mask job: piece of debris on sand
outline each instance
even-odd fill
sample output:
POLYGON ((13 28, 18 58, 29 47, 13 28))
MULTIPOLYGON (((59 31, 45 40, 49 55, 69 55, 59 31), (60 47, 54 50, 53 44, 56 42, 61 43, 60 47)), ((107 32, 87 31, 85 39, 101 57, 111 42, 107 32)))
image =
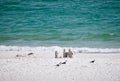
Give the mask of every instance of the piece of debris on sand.
POLYGON ((17 54, 16 57, 23 57, 25 56, 21 55, 17 54))

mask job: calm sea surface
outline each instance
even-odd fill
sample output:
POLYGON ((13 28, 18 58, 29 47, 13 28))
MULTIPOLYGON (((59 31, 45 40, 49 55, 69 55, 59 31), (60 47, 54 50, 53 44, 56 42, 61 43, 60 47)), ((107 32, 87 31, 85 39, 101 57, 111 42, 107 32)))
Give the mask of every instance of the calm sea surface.
POLYGON ((27 46, 63 46, 82 47, 105 47, 120 48, 120 0, 0 0, 0 45, 6 45, 27 46))

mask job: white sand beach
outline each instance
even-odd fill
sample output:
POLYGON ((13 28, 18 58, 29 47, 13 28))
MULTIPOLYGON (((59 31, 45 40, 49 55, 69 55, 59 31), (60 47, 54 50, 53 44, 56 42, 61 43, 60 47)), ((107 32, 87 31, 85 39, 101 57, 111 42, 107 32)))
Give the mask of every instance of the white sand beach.
POLYGON ((18 49, 9 49, 4 47, 0 47, 0 81, 120 81, 120 54, 118 53, 80 53, 74 50, 74 53, 73 58, 59 58, 55 59, 54 56, 54 51, 57 50, 58 50, 59 54, 59 56, 62 56, 62 49, 58 47, 54 48, 50 48, 36 49, 38 48, 27 49, 27 47, 23 50, 22 48, 18 49), (66 61, 67 60, 66 64, 60 64, 60 66, 56 66, 58 63, 66 61), (94 63, 90 63, 90 61, 94 60, 95 58, 95 62, 94 63), (28 55, 29 53, 33 53, 32 55, 28 55))

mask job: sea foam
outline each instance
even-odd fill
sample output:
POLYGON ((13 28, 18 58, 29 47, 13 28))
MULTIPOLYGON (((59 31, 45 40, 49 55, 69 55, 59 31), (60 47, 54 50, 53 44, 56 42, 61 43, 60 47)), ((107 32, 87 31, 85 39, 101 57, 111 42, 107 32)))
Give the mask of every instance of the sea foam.
POLYGON ((71 49, 73 52, 78 53, 120 53, 120 48, 96 48, 82 47, 67 47, 53 46, 48 47, 40 46, 36 47, 22 46, 0 46, 0 51, 54 51, 52 52, 57 51, 61 51, 62 53, 63 49, 69 50, 67 49, 71 49))

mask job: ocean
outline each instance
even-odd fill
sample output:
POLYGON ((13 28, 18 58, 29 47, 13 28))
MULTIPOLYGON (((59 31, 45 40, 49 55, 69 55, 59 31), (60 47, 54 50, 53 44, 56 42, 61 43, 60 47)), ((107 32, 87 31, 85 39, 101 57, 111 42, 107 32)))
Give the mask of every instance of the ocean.
POLYGON ((38 46, 36 47, 43 46, 48 47, 52 46, 69 47, 76 47, 83 48, 81 47, 96 48, 112 48, 119 49, 120 47, 120 0, 0 0, 0 46, 38 46))

